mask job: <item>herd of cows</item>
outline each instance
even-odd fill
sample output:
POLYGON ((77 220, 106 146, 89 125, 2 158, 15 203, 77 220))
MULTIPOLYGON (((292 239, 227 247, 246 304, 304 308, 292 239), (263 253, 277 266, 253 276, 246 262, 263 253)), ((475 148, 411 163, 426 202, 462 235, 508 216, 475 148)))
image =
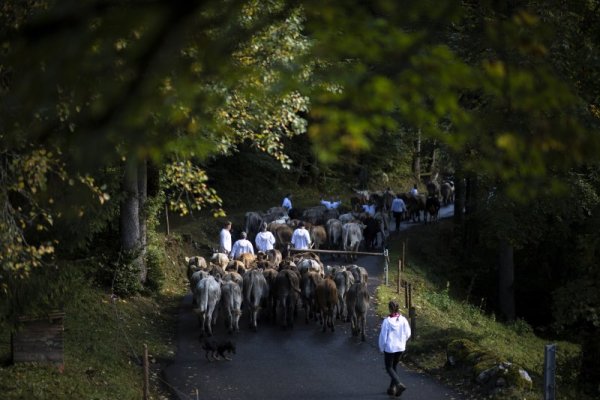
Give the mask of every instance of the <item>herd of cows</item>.
POLYGON ((243 308, 248 315, 250 329, 257 331, 259 321, 263 318, 279 324, 285 329, 293 328, 299 307, 303 307, 305 323, 317 319, 322 325, 322 329, 334 331, 336 318, 351 322, 353 335, 360 335, 361 339, 365 340, 366 315, 369 307, 369 297, 367 285, 368 275, 366 269, 357 265, 335 266, 325 266, 314 252, 307 252, 284 258, 279 250, 274 249, 264 253, 260 253, 256 256, 248 253, 243 254, 236 260, 230 260, 224 253, 214 253, 208 263, 204 257, 196 256, 187 259, 188 277, 193 296, 192 307, 198 318, 200 329, 200 336, 211 336, 213 327, 221 314, 227 331, 231 333, 239 331, 239 321, 243 308))
MULTIPOLYGON (((287 329, 292 328, 301 308, 304 312, 305 323, 316 319, 322 326, 322 330, 335 331, 335 318, 351 322, 352 334, 365 340, 366 313, 369 307, 368 276, 366 269, 355 264, 332 266, 324 265, 319 256, 310 250, 300 253, 291 254, 289 248, 293 231, 302 220, 310 233, 313 249, 324 248, 355 253, 361 244, 368 250, 384 244, 389 234, 388 222, 391 218, 391 203, 395 195, 389 191, 369 194, 360 191, 351 202, 352 209, 331 209, 321 206, 301 210, 292 208, 289 212, 280 207, 274 207, 265 212, 248 212, 245 216, 244 228, 249 240, 253 242, 262 224, 266 223, 276 239, 275 248, 265 253, 252 254, 245 253, 232 260, 224 253, 215 252, 208 260, 200 256, 186 258, 189 283, 193 296, 193 310, 198 318, 201 336, 212 335, 212 328, 220 317, 229 333, 239 331, 239 320, 243 310, 249 317, 250 329, 257 331, 259 321, 266 319, 287 329), (361 211, 362 204, 373 204, 376 211, 373 215, 361 211)), ((449 184, 439 186, 427 185, 428 195, 408 195, 404 196, 407 209, 403 219, 419 220, 422 212, 424 220, 436 218, 441 202, 448 205, 452 200, 449 184)))

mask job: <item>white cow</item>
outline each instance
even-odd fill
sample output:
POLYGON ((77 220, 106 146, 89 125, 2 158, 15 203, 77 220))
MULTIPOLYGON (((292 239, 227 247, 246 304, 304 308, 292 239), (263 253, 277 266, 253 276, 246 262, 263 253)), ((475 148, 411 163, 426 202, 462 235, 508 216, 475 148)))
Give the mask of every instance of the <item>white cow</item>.
POLYGON ((344 251, 350 251, 354 252, 358 251, 360 244, 363 239, 363 232, 364 226, 361 224, 353 222, 343 224, 342 229, 342 240, 344 251))

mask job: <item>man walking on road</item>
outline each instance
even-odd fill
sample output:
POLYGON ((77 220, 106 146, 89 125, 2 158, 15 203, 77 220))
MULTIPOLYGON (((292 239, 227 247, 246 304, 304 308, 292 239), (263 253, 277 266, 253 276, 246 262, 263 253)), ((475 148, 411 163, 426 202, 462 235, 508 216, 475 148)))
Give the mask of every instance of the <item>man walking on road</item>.
POLYGON ((407 211, 407 208, 405 203, 401 197, 401 194, 398 194, 393 200, 391 206, 391 210, 393 214, 396 223, 396 227, 395 229, 397 233, 400 232, 400 223, 403 217, 407 211))
POLYGON ((392 300, 388 304, 390 315, 384 319, 382 324, 378 342, 380 352, 384 354, 384 360, 386 371, 391 378, 391 382, 387 392, 389 395, 400 396, 406 388, 400 381, 396 368, 400 360, 400 357, 405 350, 406 343, 411 335, 411 331, 410 326, 406 318, 399 313, 399 307, 398 303, 392 300))
POLYGON ((219 236, 219 252, 228 255, 231 251, 232 247, 231 236, 230 229, 231 231, 232 223, 228 221, 224 223, 224 224, 219 236))

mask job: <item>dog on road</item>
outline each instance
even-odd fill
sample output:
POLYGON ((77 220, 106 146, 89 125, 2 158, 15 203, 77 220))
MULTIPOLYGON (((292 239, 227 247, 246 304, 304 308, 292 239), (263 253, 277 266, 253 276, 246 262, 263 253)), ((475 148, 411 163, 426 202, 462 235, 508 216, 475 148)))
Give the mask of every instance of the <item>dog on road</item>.
POLYGON ((206 359, 210 362, 225 359, 223 360, 231 361, 227 354, 231 355, 236 353, 236 347, 234 342, 230 341, 226 341, 218 342, 214 340, 205 340, 202 346, 202 349, 205 350, 205 355, 206 359))

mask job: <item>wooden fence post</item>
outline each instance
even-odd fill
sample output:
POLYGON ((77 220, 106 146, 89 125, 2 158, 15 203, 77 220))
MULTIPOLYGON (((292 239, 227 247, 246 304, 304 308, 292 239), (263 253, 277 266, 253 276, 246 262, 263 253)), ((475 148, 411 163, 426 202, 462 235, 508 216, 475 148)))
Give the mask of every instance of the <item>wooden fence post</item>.
POLYGON ((408 285, 408 307, 411 308, 412 306, 412 285, 410 282, 408 285))
POLYGON ((409 307, 408 290, 408 283, 409 282, 405 281, 404 286, 405 308, 407 308, 409 307))
POLYGON ((409 315, 411 330, 411 338, 414 340, 416 337, 416 308, 412 306, 409 309, 409 315))
POLYGON ((397 293, 399 294, 401 290, 401 276, 402 266, 402 262, 399 258, 398 263, 398 272, 397 289, 397 293))
POLYGON ((405 257, 406 243, 407 242, 403 241, 402 248, 402 265, 404 269, 406 266, 405 257))
POLYGON ((147 344, 144 344, 143 347, 144 351, 143 360, 144 386, 143 384, 143 399, 145 400, 149 400, 150 396, 149 395, 149 372, 148 351, 147 344))

